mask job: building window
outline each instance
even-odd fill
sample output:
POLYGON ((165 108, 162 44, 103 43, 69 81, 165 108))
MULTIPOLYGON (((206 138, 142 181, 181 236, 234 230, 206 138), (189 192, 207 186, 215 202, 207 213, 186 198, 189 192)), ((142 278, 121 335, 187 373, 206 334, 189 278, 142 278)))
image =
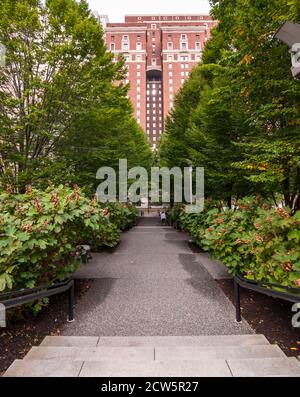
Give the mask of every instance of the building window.
POLYGON ((140 87, 137 87, 137 92, 140 92, 140 87))
POLYGON ((156 137, 153 137, 153 141, 155 142, 156 141, 156 137))
POLYGON ((156 58, 152 58, 152 65, 156 65, 156 58))
POLYGON ((168 34, 168 41, 172 41, 172 35, 170 34, 168 34))
POLYGON ((189 67, 189 65, 187 64, 185 64, 185 68, 188 69, 189 67))
POLYGON ((156 30, 156 24, 151 24, 151 28, 152 30, 156 30))
POLYGON ((172 101, 173 97, 173 94, 170 94, 169 96, 169 100, 170 98, 172 101))
POLYGON ((115 40, 115 36, 111 36, 111 42, 114 42, 115 40))
POLYGON ((181 42, 181 50, 186 51, 188 49, 187 42, 181 42))
POLYGON ((186 40, 187 38, 186 39, 186 34, 181 34, 181 40, 186 40))
POLYGON ((184 84, 185 80, 186 79, 181 79, 181 84, 184 84))
POLYGON ((170 93, 171 92, 173 92, 173 87, 171 85, 169 88, 170 93))
POLYGON ((140 110, 137 110, 137 116, 140 116, 140 110))
POLYGON ((142 49, 142 45, 141 42, 137 42, 136 45, 136 50, 139 51, 142 49))
POLYGON ((196 52, 197 51, 201 51, 201 43, 200 42, 196 42, 195 45, 196 52))
POLYGON ((173 51, 173 43, 172 42, 168 42, 167 49, 171 51, 172 49, 173 51))
POLYGON ((141 62, 141 57, 139 54, 136 58, 137 62, 141 62))
POLYGON ((172 69, 173 67, 174 66, 170 63, 168 67, 170 68, 168 69, 172 69))
POLYGON ((170 102, 170 107, 173 107, 173 102, 170 102))
POLYGON ((169 79, 169 83, 170 85, 173 84, 173 80, 171 79, 169 79))
POLYGON ((169 71, 169 77, 172 77, 173 74, 172 71, 169 71))
POLYGON ((185 74, 185 72, 183 70, 181 73, 181 76, 184 76, 185 74))
POLYGON ((140 102, 137 102, 137 108, 140 108, 140 102))
POLYGON ((111 43, 110 48, 111 51, 115 51, 115 43, 111 43))
POLYGON ((137 122, 139 125, 140 123, 140 119, 138 117, 137 122))
POLYGON ((197 42, 200 41, 200 35, 198 34, 196 34, 196 40, 197 42))
POLYGON ((137 79, 137 85, 140 85, 140 79, 137 79))
POLYGON ((141 73, 140 75, 140 71, 137 71, 137 77, 140 77, 141 73))
POLYGON ((129 43, 127 42, 123 42, 122 45, 122 50, 125 51, 129 51, 129 43))
POLYGON ((137 68, 138 69, 140 69, 140 65, 138 63, 137 68))
POLYGON ((168 56, 168 61, 173 61, 173 56, 171 55, 168 56))

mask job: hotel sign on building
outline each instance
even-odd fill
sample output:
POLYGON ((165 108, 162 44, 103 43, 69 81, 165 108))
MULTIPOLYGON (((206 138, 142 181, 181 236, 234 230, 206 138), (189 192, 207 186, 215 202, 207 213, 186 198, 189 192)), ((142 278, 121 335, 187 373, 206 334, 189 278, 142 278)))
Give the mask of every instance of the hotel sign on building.
POLYGON ((198 15, 127 15, 124 23, 107 23, 105 29, 108 49, 114 54, 116 59, 121 52, 125 56, 127 68, 126 82, 131 84, 129 94, 134 106, 136 119, 146 133, 153 148, 155 148, 164 128, 164 121, 174 104, 175 95, 189 75, 191 71, 200 60, 205 43, 210 37, 210 30, 217 24, 210 16, 198 15))

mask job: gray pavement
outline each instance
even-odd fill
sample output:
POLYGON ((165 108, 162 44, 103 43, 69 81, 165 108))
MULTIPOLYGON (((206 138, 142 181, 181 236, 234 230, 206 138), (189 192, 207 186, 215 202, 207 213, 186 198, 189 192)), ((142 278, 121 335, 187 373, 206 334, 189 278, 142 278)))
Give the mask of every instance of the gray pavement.
POLYGON ((227 274, 222 265, 209 259, 205 254, 193 253, 187 243, 188 235, 168 227, 162 227, 158 219, 144 218, 139 222, 137 227, 123 234, 120 245, 111 253, 97 253, 89 264, 83 265, 75 276, 80 278, 94 279, 90 289, 76 305, 76 322, 67 324, 62 331, 62 335, 111 336, 168 336, 249 334, 253 332, 249 325, 244 321, 240 324, 235 323, 234 308, 213 278, 225 278, 227 274))

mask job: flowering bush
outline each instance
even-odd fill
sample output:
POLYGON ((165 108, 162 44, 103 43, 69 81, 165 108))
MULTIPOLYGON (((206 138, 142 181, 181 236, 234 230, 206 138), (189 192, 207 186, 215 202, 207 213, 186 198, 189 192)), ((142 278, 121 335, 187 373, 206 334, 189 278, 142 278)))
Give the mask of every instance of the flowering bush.
POLYGON ((129 226, 129 219, 134 217, 135 212, 131 207, 118 204, 105 207, 99 205, 96 198, 90 199, 85 196, 76 185, 73 189, 64 186, 50 187, 44 191, 36 190, 27 185, 26 194, 14 194, 10 187, 0 195, 0 292, 9 289, 31 288, 42 285, 49 285, 56 281, 63 280, 77 269, 80 263, 80 257, 77 246, 81 244, 89 244, 95 249, 104 246, 114 247, 119 241, 120 230, 124 225, 129 226))
POLYGON ((259 198, 246 198, 236 204, 236 210, 225 210, 221 208, 207 208, 203 213, 196 215, 188 215, 183 212, 179 215, 180 223, 186 231, 190 232, 196 239, 197 243, 206 251, 210 251, 213 256, 223 262, 228 268, 231 274, 241 273, 249 279, 279 283, 285 286, 300 287, 300 213, 298 212, 292 216, 287 209, 274 208, 269 204, 264 202, 259 198))

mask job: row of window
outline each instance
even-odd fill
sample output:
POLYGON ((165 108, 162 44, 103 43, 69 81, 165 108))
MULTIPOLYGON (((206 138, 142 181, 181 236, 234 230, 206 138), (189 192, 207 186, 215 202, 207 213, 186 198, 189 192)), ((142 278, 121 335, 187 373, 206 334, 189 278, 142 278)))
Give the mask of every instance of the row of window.
MULTIPOLYGON (((180 42, 180 50, 183 51, 191 50, 193 48, 189 48, 188 43, 189 42, 180 42)), ((129 42, 122 42, 122 52, 126 52, 130 51, 130 47, 129 42)), ((199 51, 201 51, 202 47, 200 42, 196 42, 195 45, 194 50, 199 51)), ((169 51, 173 51, 174 47, 172 42, 168 42, 167 45, 167 50, 169 51)), ((138 51, 142 51, 142 43, 138 42, 136 44, 135 50, 138 51)), ((110 51, 114 52, 115 50, 116 52, 116 47, 115 43, 111 43, 110 46, 110 51)), ((155 44, 152 44, 152 52, 154 53, 156 49, 156 48, 155 44)))
MULTIPOLYGON (((152 108, 156 108, 156 103, 152 103, 152 108)), ((148 102, 146 106, 148 108, 150 108, 150 104, 148 102)), ((160 105, 157 107, 161 108, 162 106, 162 104, 161 103, 157 104, 160 105)))
MULTIPOLYGON (((172 62, 178 60, 182 62, 184 62, 193 61, 192 57, 191 57, 187 55, 176 56, 178 55, 172 56, 174 55, 168 55, 167 58, 166 58, 168 62, 172 62)), ((129 55, 125 55, 124 57, 127 62, 134 60, 137 62, 141 62, 143 60, 141 56, 139 55, 133 57, 129 55)), ((195 54, 195 60, 199 60, 201 59, 201 55, 199 54, 195 54)), ((141 66, 137 64, 137 67, 139 70, 141 66)), ((152 61, 156 62, 156 58, 153 58, 152 61)))
MULTIPOLYGON (((156 123, 153 123, 152 126, 154 128, 156 128, 156 123)), ((151 127, 150 126, 150 123, 147 123, 147 128, 151 127)), ((160 123, 159 122, 159 127, 162 128, 162 124, 160 123)))

